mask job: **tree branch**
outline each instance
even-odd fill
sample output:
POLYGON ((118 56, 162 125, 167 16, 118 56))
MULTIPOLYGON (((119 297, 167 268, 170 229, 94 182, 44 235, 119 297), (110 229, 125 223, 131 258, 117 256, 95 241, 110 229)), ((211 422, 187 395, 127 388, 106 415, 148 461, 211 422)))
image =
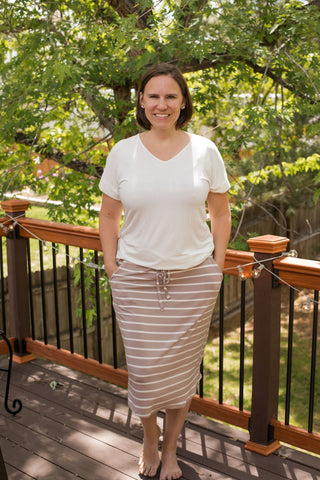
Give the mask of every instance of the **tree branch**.
MULTIPOLYGON (((79 173, 86 174, 97 178, 101 178, 103 171, 103 167, 83 161, 78 158, 75 158, 68 162, 64 162, 65 154, 56 148, 52 149, 45 143, 40 144, 35 137, 30 137, 22 131, 17 131, 15 138, 16 143, 28 146, 33 147, 34 151, 40 155, 44 159, 50 159, 61 165, 71 169, 79 173)), ((75 156, 76 157, 93 149, 97 144, 107 140, 112 136, 107 134, 103 139, 101 139, 89 148, 75 156)))
POLYGON ((99 120, 100 124, 111 133, 113 132, 115 125, 115 120, 114 118, 107 115, 105 115, 106 111, 105 109, 101 109, 97 107, 96 103, 96 99, 95 95, 89 94, 84 88, 80 88, 79 92, 81 96, 86 102, 87 104, 90 108, 95 114, 99 120))
POLYGON ((107 0, 107 3, 117 12, 120 17, 126 17, 133 14, 137 16, 136 24, 138 28, 143 29, 147 27, 149 17, 153 14, 151 9, 145 10, 144 11, 136 0, 107 0))
MULTIPOLYGON (((284 88, 312 104, 320 103, 320 99, 315 99, 298 89, 293 85, 289 83, 271 69, 257 64, 253 61, 246 58, 238 57, 226 53, 224 54, 215 55, 215 59, 205 59, 201 61, 197 59, 186 59, 180 68, 183 73, 187 73, 214 68, 219 65, 223 64, 227 64, 231 61, 236 61, 244 63, 255 72, 264 75, 278 83, 284 88)), ((178 61, 174 62, 178 64, 178 61)))

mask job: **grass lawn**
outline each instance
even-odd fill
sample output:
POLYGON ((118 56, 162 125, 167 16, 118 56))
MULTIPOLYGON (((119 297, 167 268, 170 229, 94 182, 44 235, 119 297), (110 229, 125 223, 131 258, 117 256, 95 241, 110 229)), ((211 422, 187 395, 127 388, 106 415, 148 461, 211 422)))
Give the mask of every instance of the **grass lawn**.
MULTIPOLYGON (((306 290, 296 295, 295 305, 292 368, 290 416, 289 424, 308 429, 308 420, 312 340, 313 318, 313 311, 305 312, 302 308, 308 297, 313 298, 313 292, 306 290)), ((240 329, 238 324, 228 326, 225 334, 224 355, 224 381, 223 402, 230 405, 239 406, 239 387, 240 329)), ((217 330, 213 328, 205 350, 204 363, 205 367, 204 396, 218 400, 219 350, 219 335, 217 330)), ((281 344, 279 403, 279 410, 278 417, 283 422, 285 418, 285 407, 287 364, 288 323, 288 308, 289 303, 288 288, 282 286, 281 344)), ((251 318, 246 324, 245 343, 244 402, 244 409, 251 411, 251 393, 253 338, 253 323, 251 318)), ((320 356, 318 354, 316 364, 316 378, 315 385, 313 431, 320 434, 320 356)))
POLYGON ((44 207, 33 205, 31 205, 27 211, 26 214, 26 216, 31 218, 38 219, 46 220, 50 220, 49 215, 48 217, 47 209, 44 207))

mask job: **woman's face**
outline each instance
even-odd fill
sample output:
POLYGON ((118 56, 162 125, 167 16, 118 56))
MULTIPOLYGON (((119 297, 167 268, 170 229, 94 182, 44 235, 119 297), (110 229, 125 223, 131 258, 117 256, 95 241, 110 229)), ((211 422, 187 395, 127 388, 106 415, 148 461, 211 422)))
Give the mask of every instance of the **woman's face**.
POLYGON ((140 92, 140 106, 145 109, 145 114, 151 125, 151 129, 160 129, 167 130, 176 129, 176 123, 180 115, 181 109, 185 107, 185 99, 181 91, 179 84, 171 77, 167 75, 159 75, 151 78, 146 85, 143 94, 140 92))

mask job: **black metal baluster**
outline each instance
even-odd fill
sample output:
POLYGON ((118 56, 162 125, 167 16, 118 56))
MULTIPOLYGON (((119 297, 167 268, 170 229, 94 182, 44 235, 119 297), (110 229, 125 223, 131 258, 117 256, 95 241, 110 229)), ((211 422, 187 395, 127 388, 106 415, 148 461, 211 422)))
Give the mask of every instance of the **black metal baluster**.
POLYGON ((243 412, 244 390, 244 371, 245 349, 245 310, 246 288, 246 282, 242 280, 241 285, 241 294, 240 317, 240 355, 239 378, 239 410, 243 412))
POLYGON ((43 333, 44 343, 48 345, 47 325, 46 312, 45 291, 44 267, 43 258, 43 245, 42 241, 39 241, 39 249, 40 267, 41 289, 42 308, 43 322, 43 333))
POLYGON ((86 307, 85 286, 84 264, 83 262, 84 258, 83 252, 83 248, 80 248, 80 264, 81 294, 82 316, 83 339, 84 358, 88 358, 87 343, 87 336, 86 315, 86 307))
POLYGON ((287 367, 286 388, 285 411, 285 424, 289 425, 290 412, 291 392, 292 363, 293 343, 293 336, 294 314, 294 297, 295 293, 293 288, 290 288, 289 309, 289 316, 288 335, 287 358, 287 367))
MULTIPOLYGON (((98 359, 99 363, 102 363, 102 350, 101 329, 101 322, 100 301, 100 296, 99 275, 99 269, 95 269, 95 281, 96 303, 96 312, 97 318, 96 322, 97 326, 97 331, 98 353, 98 359)), ((94 261, 97 266, 99 261, 98 257, 98 253, 96 250, 94 253, 94 261)))
POLYGON ((73 331, 72 312, 71 291, 71 283, 70 272, 69 267, 70 269, 69 252, 69 246, 67 245, 65 246, 66 260, 66 269, 67 291, 67 295, 68 313, 69 335, 69 343, 70 353, 74 353, 73 331))
POLYGON ((200 365, 200 371, 201 377, 199 383, 199 397, 202 398, 203 398, 204 394, 204 364, 203 359, 200 365))
POLYGON ((313 322, 312 344, 311 363, 310 387, 309 400, 309 409, 308 428, 308 432, 312 434, 313 428, 313 424, 314 402, 315 390, 316 368, 317 346, 318 317, 318 309, 319 295, 319 291, 315 291, 314 294, 313 322))
POLYGON ((56 338, 57 348, 59 349, 61 348, 60 335, 59 315, 58 298, 57 277, 56 255, 56 247, 55 243, 52 243, 52 254, 53 276, 53 280, 54 296, 55 316, 56 338))
POLYGON ((113 353, 113 366, 115 369, 118 368, 118 362, 117 357, 118 359, 117 348, 117 342, 116 317, 113 305, 111 305, 112 323, 112 333, 113 353))
POLYGON ((219 294, 219 403, 222 404, 223 402, 223 379, 224 357, 224 281, 223 279, 221 286, 219 294))

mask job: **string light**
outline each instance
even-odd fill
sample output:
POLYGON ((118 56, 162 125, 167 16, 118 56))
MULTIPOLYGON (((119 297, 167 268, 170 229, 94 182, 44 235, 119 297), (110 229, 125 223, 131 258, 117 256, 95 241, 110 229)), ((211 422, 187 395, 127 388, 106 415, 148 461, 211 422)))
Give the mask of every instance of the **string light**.
MULTIPOLYGON (((303 292, 282 279, 264 265, 263 262, 269 262, 280 257, 278 255, 274 257, 258 261, 254 256, 254 261, 249 263, 237 266, 239 277, 241 281, 246 281, 248 277, 243 270, 243 267, 256 266, 258 267, 252 269, 252 274, 251 276, 254 280, 259 278, 263 269, 286 285, 299 293, 303 292)), ((0 225, 5 234, 9 231, 7 230, 13 231, 16 225, 28 232, 30 236, 42 242, 43 247, 46 252, 49 248, 45 241, 41 239, 23 225, 19 224, 18 219, 26 216, 22 214, 16 217, 11 217, 7 212, 6 214, 9 218, 8 220, 4 220, 0 225), (6 223, 10 223, 9 227, 6 227, 6 223)), ((66 253, 65 255, 70 259, 69 268, 73 269, 76 261, 83 264, 89 268, 100 270, 105 270, 104 265, 100 266, 92 262, 88 262, 86 258, 82 259, 74 257, 66 253)), ((313 303, 318 305, 320 302, 308 297, 306 303, 301 307, 305 312, 309 312, 313 303)), ((293 258, 298 258, 298 252, 293 249, 288 252, 282 252, 280 256, 285 256, 293 258)), ((59 253, 59 246, 52 245, 52 249, 59 253)), ((224 271, 233 270, 235 267, 224 268, 224 271)))
POLYGON ((246 276, 241 266, 238 266, 239 277, 241 281, 245 281, 247 277, 246 276))
POLYGON ((260 277, 261 273, 261 272, 264 268, 264 265, 262 264, 261 263, 258 267, 252 270, 252 278, 254 279, 258 279, 260 277))
MULTIPOLYGON (((13 222, 9 227, 10 230, 13 230, 16 225, 28 232, 30 236, 42 243, 43 249, 44 251, 48 251, 49 249, 45 240, 43 240, 36 235, 23 225, 19 224, 17 220, 21 217, 25 217, 25 215, 23 214, 16 217, 12 217, 7 213, 5 214, 10 218, 7 220, 2 224, 0 224, 3 229, 5 223, 13 222)), ((64 254, 71 259, 71 268, 74 268, 75 260, 87 266, 87 267, 96 269, 100 270, 104 270, 104 264, 102 267, 92 262, 87 262, 86 258, 81 261, 79 258, 75 259, 75 257, 72 257, 68 254, 64 254)), ((59 251, 59 245, 52 245, 51 247, 57 254, 59 251)))

